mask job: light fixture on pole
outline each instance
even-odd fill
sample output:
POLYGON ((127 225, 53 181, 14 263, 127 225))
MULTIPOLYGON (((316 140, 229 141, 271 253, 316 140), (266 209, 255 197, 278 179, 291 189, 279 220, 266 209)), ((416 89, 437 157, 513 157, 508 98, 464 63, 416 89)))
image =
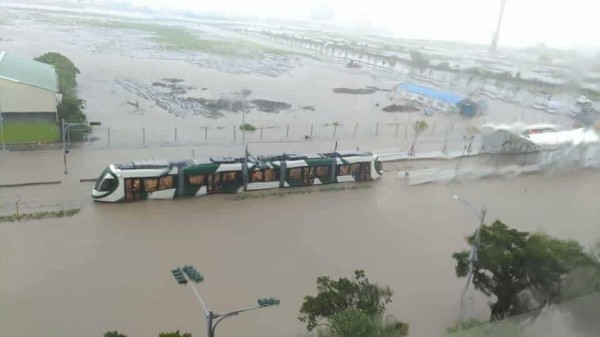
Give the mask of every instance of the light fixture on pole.
POLYGON ((484 223, 486 214, 486 208, 479 209, 467 200, 456 194, 452 196, 454 199, 462 202, 469 207, 473 211, 479 222, 478 226, 475 233, 475 237, 469 256, 469 270, 467 276, 467 281, 461 295, 461 316, 464 311, 464 298, 467 290, 472 278, 474 268, 474 264, 477 260, 477 249, 480 242, 480 230, 484 223))
POLYGON ((229 317, 236 316, 243 312, 270 307, 270 306, 279 305, 280 303, 279 299, 272 297, 262 298, 257 301, 258 305, 253 307, 225 312, 220 313, 216 313, 210 310, 209 309, 193 284, 202 282, 204 278, 193 266, 187 265, 181 268, 179 266, 171 271, 176 281, 180 284, 185 285, 189 285, 197 299, 201 304, 203 308, 206 320, 207 330, 207 337, 214 337, 216 328, 220 322, 229 317))

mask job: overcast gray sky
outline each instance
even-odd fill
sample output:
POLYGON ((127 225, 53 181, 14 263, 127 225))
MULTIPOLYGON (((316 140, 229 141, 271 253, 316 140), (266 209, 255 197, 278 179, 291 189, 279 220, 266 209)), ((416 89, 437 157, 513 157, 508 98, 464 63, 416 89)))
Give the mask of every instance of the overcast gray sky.
MULTIPOLYGON (((153 7, 186 8, 198 10, 220 10, 236 14, 248 14, 305 19, 309 17, 310 9, 316 6, 332 8, 336 21, 344 22, 371 21, 375 26, 387 28, 401 37, 454 40, 489 43, 496 24, 501 0, 313 0, 205 0, 201 1, 187 0, 129 0, 136 4, 149 5, 153 7)), ((508 0, 500 40, 501 45, 523 46, 543 42, 550 46, 561 47, 575 47, 586 46, 596 48, 600 46, 600 25, 597 20, 600 13, 600 0, 508 0)))

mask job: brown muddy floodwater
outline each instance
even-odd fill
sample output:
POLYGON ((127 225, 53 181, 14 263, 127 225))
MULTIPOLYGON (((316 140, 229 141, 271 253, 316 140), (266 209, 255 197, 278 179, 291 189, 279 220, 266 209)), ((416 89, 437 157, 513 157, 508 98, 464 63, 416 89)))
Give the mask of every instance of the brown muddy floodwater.
MULTIPOLYGON (((389 286, 394 290, 393 303, 387 308, 389 313, 411 324, 411 336, 438 336, 458 316, 459 296, 463 282, 455 277, 451 252, 466 248, 463 237, 474 229, 477 221, 470 210, 450 197, 456 193, 478 205, 487 205, 489 220, 500 219, 521 230, 543 230, 552 235, 579 240, 584 245, 595 243, 600 237, 597 215, 597 192, 600 186, 600 175, 591 171, 564 175, 530 175, 512 180, 492 179, 458 184, 409 187, 392 172, 369 188, 234 201, 231 196, 212 196, 206 198, 163 202, 149 201, 130 204, 105 204, 85 202, 80 215, 70 218, 0 225, 0 336, 101 336, 105 331, 117 329, 129 336, 156 336, 159 332, 180 329, 202 337, 205 332, 200 306, 189 289, 177 285, 169 270, 176 265, 193 264, 205 275, 205 282, 198 287, 211 309, 221 311, 252 305, 259 296, 278 296, 282 302, 281 306, 248 313, 228 320, 218 327, 220 336, 300 336, 304 327, 296 320, 303 296, 315 293, 315 280, 319 275, 350 276, 355 269, 364 269, 372 281, 389 286)), ((488 314, 483 307, 476 315, 484 317, 488 314)))

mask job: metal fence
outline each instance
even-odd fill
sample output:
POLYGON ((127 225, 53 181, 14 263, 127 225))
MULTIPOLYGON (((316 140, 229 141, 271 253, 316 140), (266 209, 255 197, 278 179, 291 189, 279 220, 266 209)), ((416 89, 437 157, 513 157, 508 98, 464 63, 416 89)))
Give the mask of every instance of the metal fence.
POLYGON ((416 137, 413 121, 408 120, 404 122, 356 123, 302 124, 267 125, 255 126, 255 130, 241 130, 239 124, 216 126, 204 126, 182 125, 165 127, 153 126, 141 126, 137 128, 128 128, 109 126, 95 127, 89 141, 84 145, 93 148, 129 148, 175 146, 186 146, 205 145, 286 142, 334 141, 339 140, 356 140, 357 144, 363 142, 383 146, 392 144, 397 145, 403 144, 408 148, 416 138, 416 147, 421 148, 424 143, 428 150, 460 149, 468 142, 473 143, 469 129, 465 126, 444 125, 433 122, 416 137))

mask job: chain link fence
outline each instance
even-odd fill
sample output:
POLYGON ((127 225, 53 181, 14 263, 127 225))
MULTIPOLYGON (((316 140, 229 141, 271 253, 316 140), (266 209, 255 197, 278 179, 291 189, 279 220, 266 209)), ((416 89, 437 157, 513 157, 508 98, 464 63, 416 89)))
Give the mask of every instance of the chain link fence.
POLYGON ((292 124, 262 125, 242 128, 239 124, 216 126, 177 125, 168 127, 144 126, 133 128, 129 127, 107 126, 95 127, 86 146, 92 148, 102 149, 107 148, 129 148, 175 146, 190 146, 212 144, 234 144, 284 142, 294 142, 350 140, 355 139, 358 143, 363 140, 367 140, 371 143, 392 144, 411 144, 416 140, 415 147, 419 149, 421 144, 431 144, 426 147, 430 150, 441 150, 449 144, 453 144, 453 150, 457 149, 456 144, 473 143, 477 137, 472 128, 463 125, 457 126, 450 124, 439 124, 435 121, 428 123, 425 129, 417 133, 414 126, 415 122, 408 119, 403 122, 376 122, 372 123, 342 122, 319 124, 292 124))

